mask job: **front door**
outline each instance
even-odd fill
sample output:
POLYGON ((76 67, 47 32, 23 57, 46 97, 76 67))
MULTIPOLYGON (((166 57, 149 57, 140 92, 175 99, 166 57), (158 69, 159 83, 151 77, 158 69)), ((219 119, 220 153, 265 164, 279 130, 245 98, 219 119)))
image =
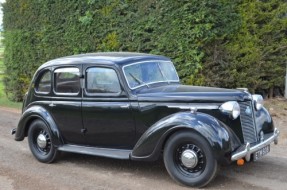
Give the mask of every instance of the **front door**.
POLYGON ((110 67, 88 66, 84 66, 85 85, 82 106, 83 123, 86 131, 85 134, 85 139, 88 145, 109 148, 121 148, 125 149, 132 148, 135 135, 135 124, 130 106, 130 102, 127 94, 123 92, 123 89, 116 70, 110 67))

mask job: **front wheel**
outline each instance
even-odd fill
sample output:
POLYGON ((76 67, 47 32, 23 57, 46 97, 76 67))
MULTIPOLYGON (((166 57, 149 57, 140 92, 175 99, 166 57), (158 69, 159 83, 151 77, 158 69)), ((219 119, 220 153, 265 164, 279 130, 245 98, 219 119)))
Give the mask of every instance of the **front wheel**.
POLYGON ((33 121, 29 128, 28 133, 28 141, 30 149, 35 158, 41 162, 46 163, 50 163, 54 161, 57 155, 57 151, 55 147, 53 146, 52 141, 52 137, 50 132, 48 129, 47 125, 41 120, 36 120, 34 121, 33 121))
POLYGON ((211 148, 209 144, 203 137, 196 133, 187 131, 183 131, 174 134, 169 138, 165 145, 164 150, 164 160, 165 166, 168 172, 173 179, 178 182, 188 186, 197 187, 203 187, 207 185, 215 177, 217 170, 217 161, 214 156, 211 148))

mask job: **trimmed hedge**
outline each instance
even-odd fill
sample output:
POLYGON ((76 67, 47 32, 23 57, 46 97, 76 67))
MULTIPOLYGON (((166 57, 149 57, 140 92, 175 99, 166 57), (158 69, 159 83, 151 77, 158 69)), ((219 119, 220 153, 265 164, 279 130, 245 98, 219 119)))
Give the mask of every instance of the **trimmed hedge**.
MULTIPOLYGON (((5 82, 7 94, 11 100, 21 101, 24 93, 27 89, 30 79, 38 66, 51 59, 63 56, 88 52, 111 51, 132 51, 165 55, 172 58, 184 83, 199 85, 209 84, 224 87, 234 87, 234 84, 227 83, 228 77, 221 75, 224 71, 220 69, 215 69, 220 75, 220 81, 225 81, 218 84, 212 82, 218 76, 209 72, 215 68, 223 68, 220 60, 239 62, 238 55, 234 54, 236 43, 240 40, 239 35, 246 20, 242 19, 242 2, 225 0, 143 0, 107 0, 103 1, 91 0, 63 0, 59 1, 53 0, 7 0, 3 5, 4 17, 5 59, 6 73, 5 82), (215 55, 220 50, 219 56, 215 55)), ((233 68, 233 62, 228 62, 227 74, 233 73, 228 68, 233 68)), ((254 89, 248 82, 240 85, 254 89)))

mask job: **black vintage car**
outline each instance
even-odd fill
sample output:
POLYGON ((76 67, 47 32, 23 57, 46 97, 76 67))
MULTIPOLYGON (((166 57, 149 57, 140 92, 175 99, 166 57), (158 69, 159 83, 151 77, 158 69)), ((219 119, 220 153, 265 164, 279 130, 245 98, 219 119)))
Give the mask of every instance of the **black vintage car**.
POLYGON ((245 161, 256 160, 270 151, 270 145, 273 141, 277 145, 279 132, 273 125, 271 116, 263 106, 263 98, 259 95, 252 95, 245 89, 227 89, 181 85, 172 61, 164 56, 134 53, 122 53, 97 53, 77 55, 55 59, 44 64, 36 71, 23 104, 23 112, 17 128, 12 130, 16 141, 22 141, 26 136, 32 153, 40 162, 49 163, 54 161, 59 151, 70 152, 121 159, 153 161, 163 157, 164 163, 169 174, 176 181, 189 186, 203 187, 209 183, 215 176, 219 164, 229 164, 235 160, 242 164, 245 161))

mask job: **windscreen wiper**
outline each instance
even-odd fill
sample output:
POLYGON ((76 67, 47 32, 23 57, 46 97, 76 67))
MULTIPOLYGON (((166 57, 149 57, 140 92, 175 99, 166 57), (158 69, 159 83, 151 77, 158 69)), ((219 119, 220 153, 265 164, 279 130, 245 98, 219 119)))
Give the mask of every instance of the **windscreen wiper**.
POLYGON ((148 87, 150 86, 135 76, 131 73, 128 74, 140 85, 142 85, 142 84, 147 86, 148 87))

